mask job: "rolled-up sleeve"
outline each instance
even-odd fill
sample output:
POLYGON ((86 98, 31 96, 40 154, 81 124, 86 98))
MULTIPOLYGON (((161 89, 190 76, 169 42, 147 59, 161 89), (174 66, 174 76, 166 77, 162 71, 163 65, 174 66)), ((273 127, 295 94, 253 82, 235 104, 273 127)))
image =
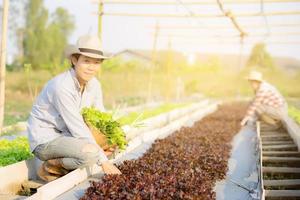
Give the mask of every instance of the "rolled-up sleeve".
POLYGON ((84 121, 79 109, 78 109, 76 105, 76 101, 72 94, 67 92, 67 91, 62 90, 58 90, 55 92, 54 99, 53 97, 54 104, 57 110, 65 122, 72 136, 78 138, 86 138, 92 141, 93 141, 92 135, 84 121))
POLYGON ((265 92, 262 90, 260 90, 256 95, 250 106, 247 111, 247 116, 251 117, 253 118, 255 114, 255 112, 260 105, 261 105, 263 100, 265 97, 265 92))

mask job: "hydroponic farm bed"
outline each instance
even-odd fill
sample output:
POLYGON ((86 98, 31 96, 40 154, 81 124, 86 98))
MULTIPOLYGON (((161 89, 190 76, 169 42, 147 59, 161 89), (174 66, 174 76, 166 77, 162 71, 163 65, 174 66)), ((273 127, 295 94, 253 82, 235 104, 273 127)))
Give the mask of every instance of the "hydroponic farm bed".
POLYGON ((227 170, 227 162, 230 155, 230 151, 231 147, 230 143, 233 137, 240 128, 240 121, 245 112, 245 106, 242 104, 227 104, 219 107, 217 111, 197 122, 191 127, 184 127, 170 136, 161 140, 157 140, 149 150, 140 158, 136 160, 126 161, 119 165, 122 175, 106 175, 98 182, 91 182, 91 186, 87 190, 81 200, 98 199, 215 199, 215 194, 213 190, 215 183, 225 177, 227 170))

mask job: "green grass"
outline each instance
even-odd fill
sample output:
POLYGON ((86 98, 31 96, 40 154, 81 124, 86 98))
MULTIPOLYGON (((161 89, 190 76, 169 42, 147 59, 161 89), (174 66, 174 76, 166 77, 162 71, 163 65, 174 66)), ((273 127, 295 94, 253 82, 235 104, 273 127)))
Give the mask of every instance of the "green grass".
POLYGON ((15 124, 18 122, 22 121, 26 121, 28 117, 31 107, 31 103, 26 101, 19 101, 13 100, 15 101, 10 101, 5 103, 5 108, 4 125, 6 126, 15 124))
POLYGON ((4 139, 0 139, 0 166, 5 166, 24 160, 26 160, 33 157, 33 155, 30 151, 28 139, 25 137, 17 137, 16 139, 9 141, 11 140, 4 139))
MULTIPOLYGON (((186 96, 196 93, 200 93, 206 96, 223 99, 226 98, 233 98, 243 96, 253 96, 253 91, 245 78, 249 71, 249 69, 238 70, 237 68, 230 66, 224 66, 220 59, 218 62, 213 59, 200 62, 190 67, 185 63, 171 63, 170 67, 160 66, 153 69, 152 74, 152 79, 150 77, 151 69, 143 66, 143 63, 125 62, 111 60, 109 68, 107 63, 102 68, 98 77, 102 84, 104 100, 104 104, 107 109, 114 109, 118 107, 132 106, 144 103, 149 99, 170 102, 175 98, 180 80, 182 81, 183 95, 186 96), (148 84, 152 80, 152 86, 148 84)), ((23 69, 19 71, 7 71, 6 78, 5 125, 13 124, 19 121, 26 120, 28 116, 36 96, 41 90, 46 82, 53 76, 49 71, 32 71, 26 74, 23 69)), ((282 70, 278 69, 261 69, 264 75, 265 79, 279 89, 279 90, 286 98, 291 97, 296 98, 300 98, 300 71, 292 74, 289 74, 282 70)))
POLYGON ((289 116, 293 118, 299 125, 300 123, 300 110, 295 107, 291 106, 289 106, 288 110, 289 116))
POLYGON ((129 115, 122 117, 119 119, 118 120, 120 124, 125 125, 129 125, 135 122, 136 121, 141 121, 158 115, 164 113, 168 112, 172 110, 184 107, 191 104, 184 103, 186 104, 173 104, 169 103, 171 104, 165 104, 155 108, 149 109, 145 109, 144 111, 140 112, 133 112, 129 113, 129 115))

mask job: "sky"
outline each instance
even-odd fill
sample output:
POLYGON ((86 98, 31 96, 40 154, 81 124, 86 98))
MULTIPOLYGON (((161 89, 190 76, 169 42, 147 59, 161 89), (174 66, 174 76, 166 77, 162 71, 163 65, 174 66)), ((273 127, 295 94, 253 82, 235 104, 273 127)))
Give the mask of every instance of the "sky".
MULTIPOLYGON (((153 49, 155 28, 156 24, 159 24, 158 38, 156 45, 156 49, 166 49, 170 48, 187 54, 200 53, 210 53, 249 54, 254 44, 258 42, 265 42, 267 45, 267 50, 274 56, 294 57, 300 60, 300 15, 257 17, 238 17, 237 20, 240 25, 249 36, 245 38, 243 47, 241 46, 239 37, 231 37, 239 34, 228 18, 214 18, 196 17, 180 18, 157 18, 114 16, 103 15, 103 27, 102 38, 104 50, 110 52, 117 52, 126 49, 153 49), (269 26, 271 36, 267 37, 262 35, 268 32, 266 21, 269 26), (293 26, 279 27, 275 27, 276 24, 293 24, 293 26), (215 27, 221 25, 222 29, 215 27)), ((96 0, 45 0, 44 5, 51 13, 58 7, 63 7, 68 10, 71 15, 73 15, 76 23, 76 28, 70 39, 70 43, 75 43, 77 39, 80 35, 88 33, 97 34, 98 26, 98 18, 97 13, 98 5, 96 0)), ((198 14, 222 14, 216 3, 211 5, 192 6, 180 3, 185 0, 164 0, 177 3, 173 6, 141 5, 130 5, 122 4, 120 5, 104 4, 104 13, 118 12, 127 13, 177 14, 190 16, 189 13, 198 14)), ((258 4, 228 4, 224 3, 225 10, 230 10, 234 13, 257 13, 261 11, 260 0, 257 0, 258 4)), ((300 1, 296 3, 264 3, 264 12, 300 11, 300 1)))

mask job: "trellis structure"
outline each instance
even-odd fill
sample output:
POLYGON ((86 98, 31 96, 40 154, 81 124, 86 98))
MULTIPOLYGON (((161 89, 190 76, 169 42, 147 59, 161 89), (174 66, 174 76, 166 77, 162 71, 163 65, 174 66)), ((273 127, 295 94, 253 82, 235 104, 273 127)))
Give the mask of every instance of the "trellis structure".
MULTIPOLYGON (((102 16, 113 16, 137 18, 171 19, 178 19, 185 20, 192 19, 198 22, 201 19, 229 19, 233 26, 220 26, 204 25, 200 23, 196 25, 162 25, 158 23, 154 26, 146 27, 149 29, 154 29, 154 35, 152 55, 153 63, 156 63, 156 52, 158 37, 163 39, 165 38, 168 43, 168 50, 172 46, 172 42, 178 42, 178 37, 182 40, 190 41, 194 41, 192 45, 198 45, 197 41, 199 41, 199 34, 192 35, 180 34, 175 32, 179 30, 210 30, 212 29, 217 30, 223 34, 213 34, 207 35, 201 34, 201 37, 218 39, 223 38, 222 42, 218 41, 218 44, 237 44, 231 39, 239 39, 239 68, 241 68, 242 63, 241 61, 243 49, 245 44, 250 44, 249 41, 245 41, 246 38, 267 38, 271 36, 294 36, 300 35, 299 31, 292 32, 290 31, 286 32, 270 33, 270 27, 300 27, 298 22, 269 23, 267 17, 280 16, 289 16, 300 15, 300 9, 294 8, 294 10, 270 11, 265 11, 265 4, 299 3, 300 6, 300 0, 170 0, 162 1, 156 0, 152 1, 148 0, 98 0, 99 8, 99 35, 101 38, 102 32, 102 16), (134 6, 138 5, 143 6, 180 6, 185 9, 186 13, 161 13, 121 12, 111 12, 104 9, 105 5, 114 6, 134 6), (244 5, 251 4, 260 5, 260 10, 257 12, 243 12, 237 13, 225 8, 227 4, 234 5, 244 5), (219 8, 220 13, 196 13, 190 8, 204 6, 215 6, 219 8), (241 23, 238 19, 247 18, 254 18, 260 17, 265 20, 263 25, 241 23), (244 28, 249 28, 262 29, 266 30, 266 33, 260 34, 256 34, 249 32, 244 28), (238 33, 236 34, 225 35, 221 31, 234 28, 238 33), (172 30, 172 34, 162 34, 162 32, 168 30, 172 30)), ((284 39, 279 41, 273 41, 269 44, 292 45, 299 45, 300 41, 286 41, 284 39)), ((152 71, 149 76, 149 89, 148 96, 151 96, 151 83, 152 71)), ((216 41, 212 42, 202 40, 202 43, 211 44, 216 44, 216 41)))
MULTIPOLYGON (((217 1, 209 0, 189 0, 181 1, 183 0, 155 1, 144 0, 139 1, 133 0, 98 0, 99 6, 99 34, 101 37, 102 31, 102 22, 102 16, 119 16, 139 18, 143 17, 152 18, 167 18, 174 19, 172 18, 187 19, 192 18, 196 20, 200 19, 221 18, 228 18, 232 21, 233 26, 238 32, 238 37, 240 37, 241 44, 247 36, 251 36, 255 37, 262 36, 269 36, 270 32, 269 27, 300 27, 298 23, 282 23, 268 24, 266 17, 281 16, 300 15, 300 10, 268 12, 264 11, 264 5, 272 3, 272 4, 279 3, 300 3, 300 0, 228 0, 215 0, 217 1), (126 5, 169 6, 179 5, 185 8, 188 14, 172 14, 150 13, 137 13, 115 12, 108 12, 103 9, 104 5, 126 5), (259 12, 235 13, 230 10, 226 10, 225 7, 226 4, 234 5, 253 4, 261 4, 261 9, 259 12), (219 7, 222 13, 210 14, 201 14, 192 12, 190 8, 194 6, 201 6, 204 5, 204 6, 211 5, 215 5, 219 7), (265 18, 265 25, 259 25, 255 24, 249 25, 238 22, 238 18, 243 18, 245 17, 261 17, 265 18), (249 33, 243 28, 248 27, 259 29, 259 28, 263 28, 269 31, 265 34, 260 35, 258 34, 253 34, 249 33)), ((159 25, 159 30, 166 30, 170 29, 174 30, 187 29, 194 30, 201 29, 228 29, 228 26, 213 26, 209 27, 193 26, 167 26, 159 25)), ((287 32, 285 33, 279 33, 276 35, 300 35, 299 32, 287 32)), ((179 36, 174 35, 170 34, 170 37, 175 38, 179 36)), ((157 38, 160 35, 156 33, 157 38)), ((236 38, 236 35, 231 36, 236 38)), ((279 42, 284 44, 284 41, 279 42)), ((289 40, 287 43, 291 43, 289 40)), ((296 40, 295 43, 299 43, 296 40)))

